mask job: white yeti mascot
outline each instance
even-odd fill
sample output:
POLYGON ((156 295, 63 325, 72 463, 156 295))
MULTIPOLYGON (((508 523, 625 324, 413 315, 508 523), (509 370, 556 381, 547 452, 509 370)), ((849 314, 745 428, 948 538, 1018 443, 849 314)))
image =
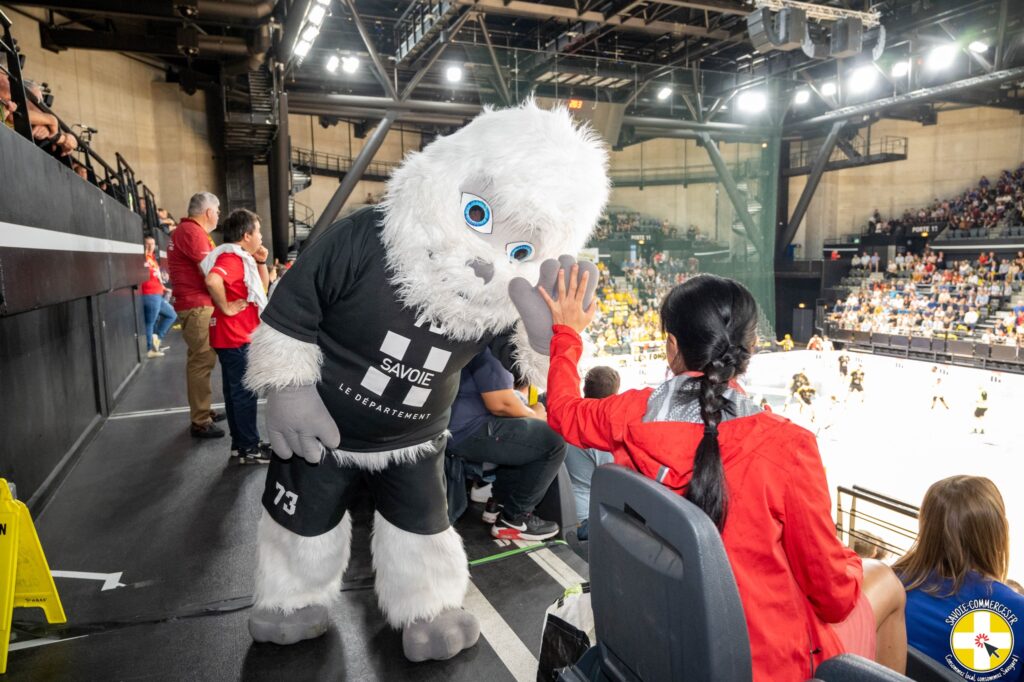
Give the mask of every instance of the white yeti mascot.
MULTIPOLYGON (((476 619, 461 608, 468 582, 468 561, 460 538, 448 522, 443 463, 447 426, 462 367, 486 347, 518 374, 543 385, 546 379, 550 319, 520 319, 508 289, 514 277, 553 284, 560 254, 575 254, 584 245, 608 198, 607 155, 596 133, 576 125, 565 110, 546 111, 529 102, 517 108, 485 111, 464 128, 409 156, 392 177, 381 209, 366 208, 338 222, 316 237, 277 287, 249 348, 248 388, 267 393, 267 425, 275 456, 268 472, 259 527, 256 597, 249 625, 254 640, 288 644, 324 634, 349 556, 351 521, 347 509, 358 486, 370 488, 376 508, 371 546, 379 606, 390 625, 403 631, 403 649, 409 660, 446 659, 475 644, 480 634, 476 619)), ((531 289, 519 278, 513 288, 531 289)))

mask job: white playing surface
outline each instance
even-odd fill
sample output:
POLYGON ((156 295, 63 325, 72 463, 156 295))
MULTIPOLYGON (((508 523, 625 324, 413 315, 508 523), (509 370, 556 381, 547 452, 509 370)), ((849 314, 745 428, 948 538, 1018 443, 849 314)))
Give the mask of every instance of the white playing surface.
MULTIPOLYGON (((936 375, 931 372, 934 363, 851 352, 850 372, 860 364, 865 372, 863 402, 858 394, 850 392, 838 369, 838 353, 794 352, 755 355, 743 385, 754 400, 766 397, 775 412, 780 413, 816 433, 835 505, 837 486, 860 486, 917 506, 931 483, 954 474, 982 475, 994 481, 1004 497, 1011 530, 1011 578, 1024 581, 1024 496, 1018 494, 1017 486, 1024 486, 1024 376, 938 364, 941 377, 940 391, 949 407, 931 407, 936 375), (801 414, 795 401, 783 408, 793 374, 805 371, 817 391, 812 407, 801 414), (980 389, 988 390, 988 412, 980 424, 973 416, 980 389), (984 427, 985 434, 971 434, 978 425, 984 427)), ((581 363, 581 376, 585 367, 601 364, 613 365, 621 373, 623 389, 658 384, 664 376, 665 361, 634 362, 624 358, 588 358, 581 363)), ((874 528, 864 528, 896 544, 902 544, 874 528)))

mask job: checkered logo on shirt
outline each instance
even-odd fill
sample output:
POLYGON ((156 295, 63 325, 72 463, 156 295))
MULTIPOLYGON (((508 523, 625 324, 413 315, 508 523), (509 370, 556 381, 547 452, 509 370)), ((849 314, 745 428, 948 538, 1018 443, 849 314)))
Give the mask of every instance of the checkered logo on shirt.
MULTIPOLYGON (((412 407, 422 407, 431 394, 430 384, 435 375, 444 371, 451 356, 451 352, 440 348, 431 346, 424 357, 415 351, 410 353, 410 339, 393 331, 387 331, 379 349, 385 356, 380 365, 369 367, 361 381, 361 385, 369 391, 381 397, 394 380, 407 387, 401 404, 412 407), (418 360, 419 364, 410 364, 418 360)), ((430 331, 436 334, 442 333, 440 329, 431 324, 430 331)), ((425 322, 421 320, 416 326, 422 326, 425 322)))

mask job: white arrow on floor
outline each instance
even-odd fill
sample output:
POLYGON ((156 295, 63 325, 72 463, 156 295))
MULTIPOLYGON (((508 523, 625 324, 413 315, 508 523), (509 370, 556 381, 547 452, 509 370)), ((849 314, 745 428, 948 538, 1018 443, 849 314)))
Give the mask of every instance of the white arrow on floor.
POLYGON ((56 578, 84 579, 104 581, 100 591, 105 591, 126 586, 120 582, 123 572, 111 573, 101 573, 70 571, 64 571, 52 570, 51 575, 56 578))

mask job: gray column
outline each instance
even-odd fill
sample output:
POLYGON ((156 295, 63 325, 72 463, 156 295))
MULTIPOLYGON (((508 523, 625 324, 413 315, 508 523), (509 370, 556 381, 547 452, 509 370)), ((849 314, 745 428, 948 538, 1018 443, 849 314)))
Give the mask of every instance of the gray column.
POLYGON ((272 249, 271 258, 276 258, 282 262, 286 261, 291 238, 289 207, 290 185, 290 148, 288 122, 288 93, 280 92, 278 102, 278 127, 276 136, 271 148, 268 163, 268 176, 270 188, 270 198, 272 238, 272 249))

